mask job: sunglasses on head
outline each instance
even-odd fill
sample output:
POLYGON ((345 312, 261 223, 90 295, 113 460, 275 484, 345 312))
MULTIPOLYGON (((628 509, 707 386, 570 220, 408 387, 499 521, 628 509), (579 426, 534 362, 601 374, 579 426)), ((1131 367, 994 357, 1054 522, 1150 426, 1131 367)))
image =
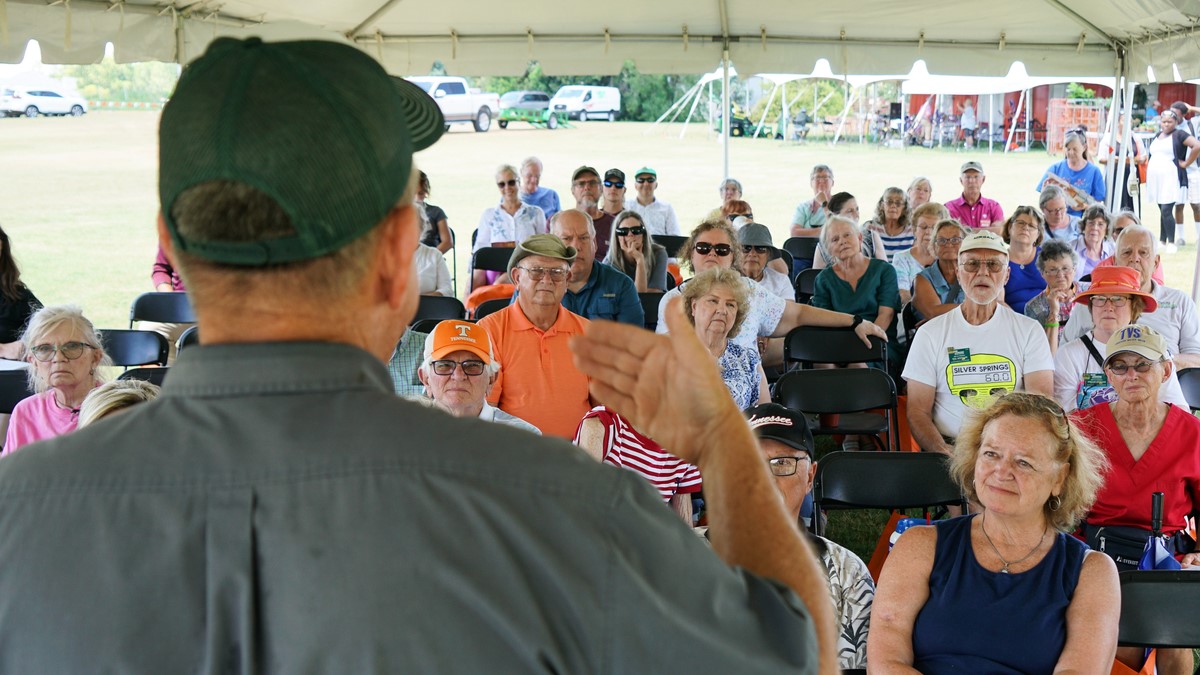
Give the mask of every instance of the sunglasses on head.
POLYGON ((620 227, 616 228, 616 234, 619 236, 640 235, 644 235, 646 231, 645 226, 635 226, 631 227, 625 228, 620 227))
POLYGON ((626 183, 618 181, 607 180, 603 181, 604 188, 612 188, 623 189, 626 183))
POLYGON ((707 255, 714 252, 718 257, 726 257, 732 253, 732 247, 727 244, 713 244, 701 242, 695 245, 695 252, 701 255, 707 255))
POLYGON ((502 189, 508 187, 516 186, 519 182, 515 179, 511 179, 504 181, 498 181, 497 186, 502 189))

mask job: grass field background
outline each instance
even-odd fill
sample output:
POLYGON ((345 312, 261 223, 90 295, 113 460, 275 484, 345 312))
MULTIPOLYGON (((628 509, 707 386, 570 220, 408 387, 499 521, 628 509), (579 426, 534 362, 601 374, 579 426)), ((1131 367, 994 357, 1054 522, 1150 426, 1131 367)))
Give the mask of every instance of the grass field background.
MULTIPOLYGON (((9 235, 26 283, 44 303, 78 303, 98 327, 126 327, 131 300, 152 288, 149 276, 156 250, 155 222, 158 206, 156 179, 158 112, 99 112, 76 118, 0 119, 0 161, 8 169, 0 180, 0 223, 9 235)), ((629 177, 642 165, 654 166, 660 178, 658 197, 674 205, 685 231, 720 203, 716 187, 723 177, 721 145, 714 134, 695 124, 681 140, 679 127, 653 127, 649 124, 592 122, 554 131, 535 129, 519 122, 481 134, 460 125, 417 159, 434 184, 430 202, 443 207, 461 245, 457 251, 460 295, 465 289, 470 236, 483 210, 499 200, 493 177, 497 166, 537 154, 546 166, 542 184, 557 190, 568 207, 570 174, 584 163, 599 169, 622 168, 629 177)), ((1040 151, 1024 153, 887 148, 854 143, 793 145, 771 140, 732 139, 730 175, 740 180, 758 221, 769 225, 778 246, 787 236, 794 205, 811 197, 808 176, 813 163, 827 163, 835 170, 836 188, 856 194, 865 219, 886 186, 906 187, 914 176, 925 175, 932 179, 935 200, 944 202, 959 195, 958 167, 970 158, 982 162, 988 175, 983 194, 999 201, 1008 212, 1018 205, 1036 203, 1035 185, 1047 166, 1058 159, 1040 151)), ((885 515, 844 512, 830 517, 829 536, 868 558, 885 515)), ((1183 231, 1190 245, 1164 260, 1169 285, 1191 291, 1196 234, 1189 215, 1183 231)))
MULTIPOLYGON (((154 222, 158 207, 156 177, 158 112, 100 112, 77 118, 0 119, 0 159, 8 170, 0 181, 0 223, 9 234, 25 280, 44 303, 78 302, 99 327, 124 326, 130 302, 139 293, 152 290, 149 275, 155 252, 154 222)), ((645 164, 657 169, 660 179, 659 197, 674 206, 686 230, 719 204, 717 185, 723 177, 721 147, 716 136, 701 125, 692 125, 680 140, 680 126, 652 128, 650 124, 590 122, 552 131, 517 123, 478 134, 459 124, 437 144, 418 155, 418 163, 431 177, 434 191, 429 201, 443 207, 461 245, 457 250, 460 294, 464 291, 470 236, 483 210, 499 200, 493 174, 501 163, 517 164, 528 155, 541 156, 546 168, 542 184, 557 190, 568 205, 570 173, 582 163, 598 168, 621 167, 628 175, 645 164)), ((811 197, 807 176, 813 163, 827 163, 835 170, 836 188, 856 194, 865 219, 884 188, 894 185, 904 188, 916 174, 932 178, 935 200, 944 201, 959 196, 958 167, 969 159, 981 160, 988 174, 983 194, 1000 201, 1007 211, 1020 204, 1036 203, 1035 185, 1047 166, 1058 159, 1040 151, 1025 153, 886 148, 855 143, 794 145, 765 139, 731 139, 730 175, 741 180, 757 220, 770 226, 778 245, 786 238, 792 212, 797 202, 811 197)), ((1174 256, 1164 256, 1169 284, 1190 291, 1195 251, 1195 230, 1189 213, 1183 229, 1190 244, 1174 256)))

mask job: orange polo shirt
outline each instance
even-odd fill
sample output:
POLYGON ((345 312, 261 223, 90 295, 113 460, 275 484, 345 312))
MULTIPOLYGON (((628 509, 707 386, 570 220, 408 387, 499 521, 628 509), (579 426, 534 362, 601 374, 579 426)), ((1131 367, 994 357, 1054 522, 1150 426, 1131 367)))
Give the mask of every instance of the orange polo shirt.
POLYGON ((587 377, 575 367, 568 345, 570 336, 582 334, 589 321, 561 307, 554 325, 544 332, 532 324, 516 302, 505 309, 485 317, 478 323, 486 328, 493 342, 493 350, 501 365, 501 371, 488 398, 489 403, 536 426, 543 434, 573 439, 579 423, 592 406, 589 397, 587 377))

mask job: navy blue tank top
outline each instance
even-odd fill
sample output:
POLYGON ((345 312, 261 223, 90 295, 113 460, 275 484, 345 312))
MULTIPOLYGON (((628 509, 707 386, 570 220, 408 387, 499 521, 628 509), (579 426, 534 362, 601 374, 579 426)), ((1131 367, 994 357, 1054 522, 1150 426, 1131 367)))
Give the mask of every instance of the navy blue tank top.
POLYGON ((929 582, 930 594, 913 627, 914 667, 925 675, 949 673, 987 673, 991 675, 1052 674, 1066 641, 1066 612, 1078 582, 1087 546, 1073 537, 1057 532, 1050 551, 1033 569, 1017 574, 994 573, 985 569, 977 562, 970 539, 972 515, 938 522, 935 557, 929 582))

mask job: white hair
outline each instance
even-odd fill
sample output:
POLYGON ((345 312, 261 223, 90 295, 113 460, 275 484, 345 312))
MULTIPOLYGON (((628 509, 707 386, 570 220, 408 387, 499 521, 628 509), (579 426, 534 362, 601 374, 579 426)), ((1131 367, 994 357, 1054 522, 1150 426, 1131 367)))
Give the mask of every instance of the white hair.
POLYGON ((829 225, 836 223, 844 224, 849 226, 853 234, 862 235, 862 228, 851 218, 839 215, 835 215, 830 217, 821 229, 819 236, 819 243, 828 251, 829 245, 827 239, 827 233, 829 225))
POLYGON ((1156 256, 1159 254, 1159 241, 1152 231, 1140 224, 1134 224, 1126 227, 1122 229, 1117 239, 1117 251, 1119 252, 1122 239, 1135 234, 1145 236, 1151 241, 1152 249, 1152 254, 1156 256))

